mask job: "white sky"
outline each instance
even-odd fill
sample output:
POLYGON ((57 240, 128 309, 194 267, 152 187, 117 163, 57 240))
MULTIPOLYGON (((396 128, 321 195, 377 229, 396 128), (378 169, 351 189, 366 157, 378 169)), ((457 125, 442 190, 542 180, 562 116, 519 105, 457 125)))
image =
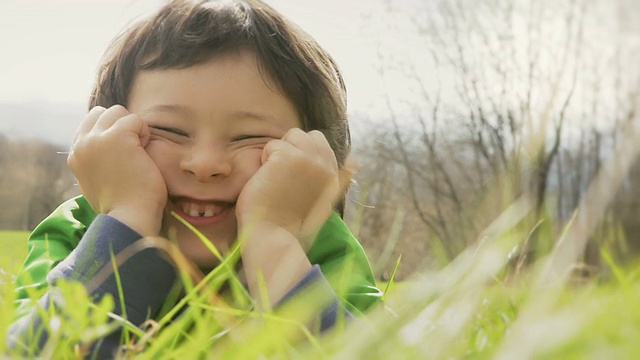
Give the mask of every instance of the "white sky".
MULTIPOLYGON (((63 106, 84 109, 94 76, 94 71, 106 45, 125 25, 141 14, 158 6, 159 0, 0 0, 0 103, 28 103, 36 100, 63 106)), ((394 52, 395 56, 409 57, 401 52, 415 51, 415 47, 403 39, 389 37, 389 31, 377 19, 385 15, 384 0, 266 0, 272 5, 316 38, 336 59, 343 72, 349 93, 349 108, 352 113, 366 113, 380 106, 384 90, 402 95, 403 83, 384 83, 376 72, 378 51, 394 52)), ((0 131, 9 129, 18 132, 15 127, 38 128, 38 120, 28 119, 6 119, 0 113, 0 131)), ((64 128, 58 136, 71 136, 79 119, 68 119, 68 123, 57 125, 64 128)))

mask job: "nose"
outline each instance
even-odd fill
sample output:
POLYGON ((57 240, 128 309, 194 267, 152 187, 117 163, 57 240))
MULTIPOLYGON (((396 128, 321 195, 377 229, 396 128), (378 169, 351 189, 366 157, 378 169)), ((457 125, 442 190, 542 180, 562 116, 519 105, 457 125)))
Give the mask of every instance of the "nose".
POLYGON ((205 145, 193 146, 181 162, 181 167, 184 172, 194 177, 197 181, 206 182, 212 179, 227 177, 232 172, 232 167, 228 153, 223 146, 205 145))

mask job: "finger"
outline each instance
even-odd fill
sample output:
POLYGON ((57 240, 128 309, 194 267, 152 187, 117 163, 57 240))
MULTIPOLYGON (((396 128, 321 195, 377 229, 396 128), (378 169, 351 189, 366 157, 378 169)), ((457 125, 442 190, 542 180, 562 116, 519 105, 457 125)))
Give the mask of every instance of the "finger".
POLYGON ((146 147, 147 143, 149 142, 150 136, 150 130, 147 124, 139 115, 135 114, 129 114, 118 119, 108 131, 123 131, 132 133, 140 139, 140 143, 142 147, 146 147))
POLYGON ((96 122, 95 126, 94 126, 92 131, 101 132, 105 131, 110 128, 121 118, 129 114, 128 110, 124 106, 120 105, 114 105, 102 113, 96 122))
POLYGON ((261 163, 263 164, 267 162, 267 160, 271 158, 280 151, 285 151, 286 149, 290 149, 293 145, 284 140, 278 139, 273 139, 266 143, 264 147, 262 152, 261 163))
POLYGON ((301 129, 297 128, 291 128, 281 139, 291 144, 304 152, 311 154, 317 154, 316 148, 309 134, 301 129))
POLYGON ((134 113, 129 113, 119 118, 119 119, 110 127, 119 131, 128 131, 136 133, 140 133, 143 129, 145 123, 139 115, 134 113))
POLYGON ((328 141, 323 133, 317 130, 313 130, 308 133, 308 135, 311 140, 316 152, 325 163, 335 169, 338 167, 336 158, 335 154, 328 141))
POLYGON ((95 106, 88 113, 80 124, 76 132, 74 139, 74 144, 79 137, 85 135, 91 131, 99 117, 106 111, 106 108, 99 106, 95 106))

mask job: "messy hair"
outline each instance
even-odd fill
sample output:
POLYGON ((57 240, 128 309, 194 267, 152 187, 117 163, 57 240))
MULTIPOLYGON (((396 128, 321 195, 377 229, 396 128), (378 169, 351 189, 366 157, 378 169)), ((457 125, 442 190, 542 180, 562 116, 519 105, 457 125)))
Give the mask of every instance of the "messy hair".
POLYGON ((230 52, 247 49, 255 53, 263 77, 273 80, 278 89, 293 103, 305 131, 318 130, 324 133, 341 166, 350 150, 350 136, 346 113, 346 91, 342 77, 334 60, 314 39, 267 5, 257 0, 192 1, 186 0, 171 1, 152 16, 136 23, 118 36, 107 49, 98 71, 96 82, 91 95, 89 107, 99 106, 108 107, 117 104, 126 106, 132 86, 137 74, 143 70, 178 68, 186 68, 230 52))

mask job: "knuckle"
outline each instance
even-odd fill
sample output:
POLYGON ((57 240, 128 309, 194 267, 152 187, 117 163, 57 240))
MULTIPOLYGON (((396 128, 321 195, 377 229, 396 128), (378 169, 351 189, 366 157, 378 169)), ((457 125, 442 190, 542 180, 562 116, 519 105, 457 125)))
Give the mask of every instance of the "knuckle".
POLYGON ((110 109, 114 111, 126 111, 126 109, 123 105, 119 104, 114 104, 116 105, 112 105, 109 109, 110 109))
POLYGON ((123 105, 117 104, 112 106, 108 109, 106 111, 102 112, 100 116, 109 116, 122 117, 130 113, 128 111, 123 105))
POLYGON ((299 138, 302 134, 303 136, 304 132, 302 129, 295 127, 290 129, 286 132, 284 138, 290 139, 293 138, 299 138))
POLYGON ((101 106, 97 105, 99 106, 93 106, 95 107, 91 108, 89 113, 99 113, 103 112, 107 110, 105 107, 101 106))

